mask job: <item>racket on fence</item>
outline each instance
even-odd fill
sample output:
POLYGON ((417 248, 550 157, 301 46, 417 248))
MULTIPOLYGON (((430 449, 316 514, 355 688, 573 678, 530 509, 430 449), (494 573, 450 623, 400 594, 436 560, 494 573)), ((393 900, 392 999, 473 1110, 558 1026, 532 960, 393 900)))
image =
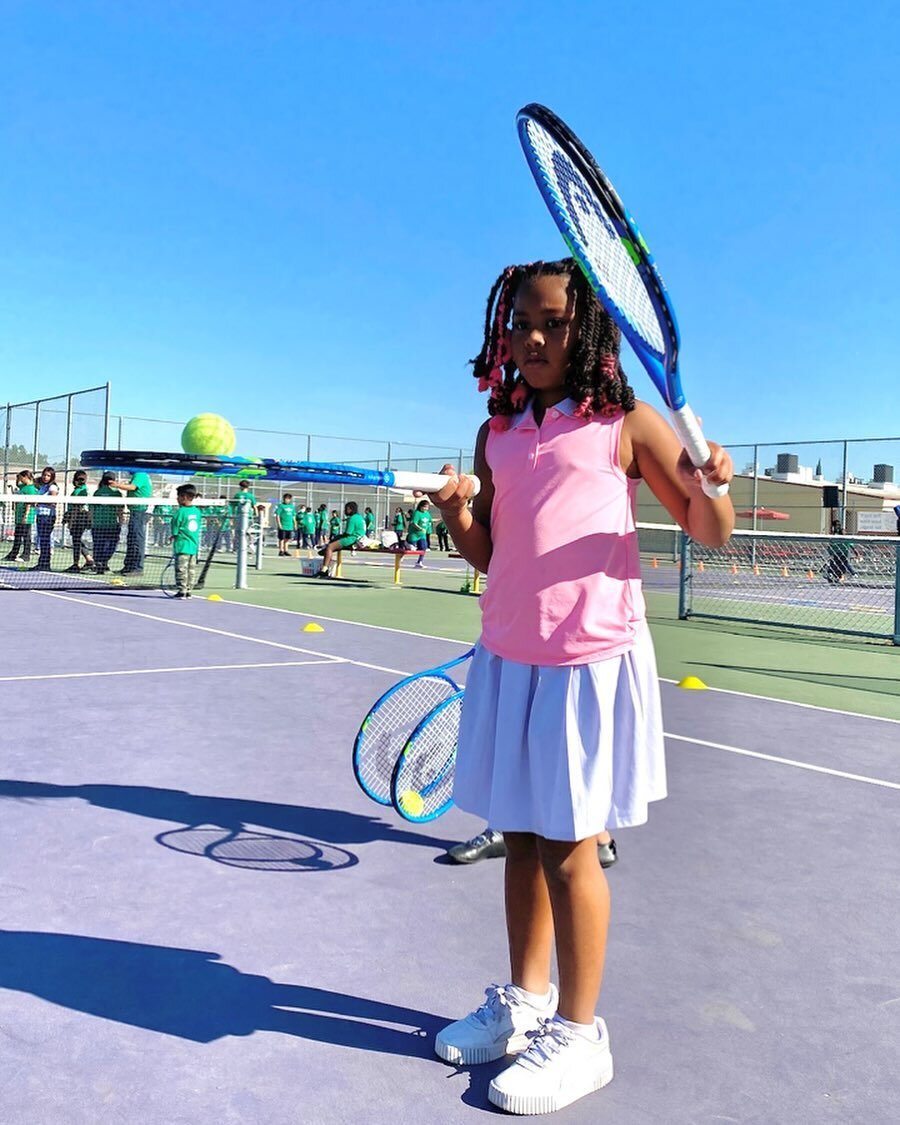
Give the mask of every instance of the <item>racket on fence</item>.
MULTIPOLYGON (((264 480, 383 487, 406 491, 437 492, 447 484, 447 476, 437 474, 368 469, 332 463, 301 462, 235 457, 218 457, 175 453, 111 450, 88 450, 81 453, 81 464, 86 467, 187 475, 203 474, 246 477, 264 480)), ((476 494, 480 488, 480 481, 472 476, 476 494)))
POLYGON ((439 666, 405 678, 388 690, 376 701, 363 720, 353 745, 352 768, 357 782, 368 797, 385 806, 391 805, 391 780, 395 765, 413 730, 436 706, 460 691, 459 685, 449 674, 449 670, 461 665, 472 657, 474 648, 459 657, 439 666))
POLYGON ((460 690, 436 706, 417 726, 404 746, 392 773, 390 790, 391 802, 398 813, 406 820, 415 823, 422 823, 436 819, 451 807, 460 717, 464 692, 460 690))
MULTIPOLYGON (((700 468, 709 460, 710 451, 696 418, 686 400, 678 367, 680 337, 673 307, 651 254, 633 219, 586 147, 553 112, 534 102, 521 109, 516 117, 519 138, 536 184, 567 245, 595 293, 625 335, 669 409, 673 425, 694 466, 700 468)), ((726 495, 729 486, 713 484, 703 477, 703 491, 710 497, 726 495)))

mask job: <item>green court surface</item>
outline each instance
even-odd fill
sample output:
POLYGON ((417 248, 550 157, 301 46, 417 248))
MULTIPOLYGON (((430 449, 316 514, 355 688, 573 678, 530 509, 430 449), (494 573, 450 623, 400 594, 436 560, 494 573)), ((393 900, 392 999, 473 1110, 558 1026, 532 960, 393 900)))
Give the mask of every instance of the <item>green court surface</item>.
MULTIPOLYGON (((693 674, 710 687, 797 702, 862 714, 900 720, 900 649, 892 645, 772 627, 692 620, 678 621, 676 594, 649 590, 646 595, 661 677, 677 681, 693 674)), ((392 571, 383 563, 345 560, 342 579, 330 581, 301 577, 299 560, 267 557, 262 571, 248 571, 249 590, 230 589, 233 570, 213 567, 205 593, 217 592, 225 599, 308 615, 326 622, 330 618, 469 642, 479 634, 478 596, 461 592, 466 573, 434 554, 426 570, 414 570, 406 559, 401 569, 401 586, 392 585, 392 571)))

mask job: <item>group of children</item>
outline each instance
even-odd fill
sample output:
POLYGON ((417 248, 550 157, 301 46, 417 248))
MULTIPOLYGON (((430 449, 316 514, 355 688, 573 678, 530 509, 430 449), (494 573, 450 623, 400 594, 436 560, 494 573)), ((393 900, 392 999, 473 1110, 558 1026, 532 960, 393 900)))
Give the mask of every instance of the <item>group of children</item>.
MULTIPOLYGON (((63 506, 50 498, 60 495, 55 470, 48 466, 42 469, 36 485, 33 472, 25 468, 16 474, 13 544, 3 561, 30 561, 33 537, 36 530, 39 554, 35 570, 51 571, 53 532, 58 520, 68 529, 73 560, 66 573, 88 571, 100 575, 109 573, 110 562, 118 547, 125 518, 125 505, 88 503, 89 492, 86 471, 78 470, 73 474, 71 491, 63 506)), ((199 553, 203 516, 194 503, 197 493, 193 485, 185 484, 177 489, 177 507, 172 511, 169 526, 176 569, 178 597, 190 597, 194 583, 196 558, 199 553)), ((126 552, 120 574, 142 574, 144 560, 145 521, 147 506, 139 504, 129 506, 126 552)), ((138 499, 149 498, 149 483, 142 480, 145 474, 133 473, 130 480, 118 480, 115 473, 108 471, 103 473, 92 495, 97 498, 121 498, 126 492, 136 492, 138 499)))
MULTIPOLYGON (((290 542, 294 541, 297 549, 313 549, 323 547, 332 540, 347 534, 346 527, 342 528, 341 517, 336 509, 329 511, 327 505, 323 503, 315 511, 309 506, 297 506, 291 493, 285 493, 273 510, 278 540, 278 555, 286 557, 290 554, 290 542)), ((375 538, 376 518, 371 508, 366 507, 362 520, 362 532, 357 538, 366 537, 375 538)), ((348 509, 352 507, 354 515, 358 512, 358 506, 352 502, 345 505, 345 522, 349 515, 348 509)))

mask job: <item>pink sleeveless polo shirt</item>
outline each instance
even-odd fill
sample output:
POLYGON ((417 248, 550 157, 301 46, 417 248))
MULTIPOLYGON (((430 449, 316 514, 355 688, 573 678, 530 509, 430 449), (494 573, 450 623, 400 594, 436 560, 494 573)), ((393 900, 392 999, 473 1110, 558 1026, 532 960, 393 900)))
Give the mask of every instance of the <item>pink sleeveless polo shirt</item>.
POLYGON ((514 662, 546 666, 575 665, 599 661, 629 651, 645 624, 635 512, 636 480, 629 479, 619 465, 619 445, 625 414, 621 411, 609 419, 598 415, 587 421, 574 415, 576 404, 570 398, 546 410, 542 425, 537 427, 530 405, 503 431, 489 431, 486 455, 495 490, 491 513, 492 552, 487 589, 481 600, 483 626, 481 642, 488 651, 514 662))

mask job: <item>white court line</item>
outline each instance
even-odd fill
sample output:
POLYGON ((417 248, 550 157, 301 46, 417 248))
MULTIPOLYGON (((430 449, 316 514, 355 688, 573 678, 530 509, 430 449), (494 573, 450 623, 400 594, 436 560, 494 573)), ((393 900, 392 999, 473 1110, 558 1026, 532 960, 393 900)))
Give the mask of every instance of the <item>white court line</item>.
MULTIPOLYGON (((43 596, 54 597, 172 624, 180 625, 229 637, 317 656, 327 655, 298 647, 246 636, 204 626, 99 603, 72 595, 42 591, 43 596)), ((232 606, 246 606, 254 609, 286 614, 311 620, 319 620, 443 642, 467 648, 472 646, 458 640, 391 627, 359 622, 276 607, 263 606, 250 602, 229 601, 226 597, 221 604, 232 606)), ((706 690, 754 699, 761 701, 873 721, 900 724, 900 720, 858 712, 854 712, 807 703, 727 689, 707 686, 706 690)), ((329 657, 334 663, 344 663, 401 676, 411 674, 403 670, 376 665, 347 658, 329 657)), ((677 685, 677 680, 661 678, 661 682, 677 685)))
MULTIPOLYGON (((225 597, 224 602, 232 606, 244 606, 256 609, 302 617, 312 620, 318 620, 432 640, 444 642, 466 648, 472 647, 470 643, 431 634, 425 634, 387 626, 365 623, 277 607, 259 605, 251 602, 231 601, 225 597)), ((724 694, 729 694, 766 702, 770 702, 856 718, 870 719, 874 721, 900 724, 900 719, 844 710, 803 702, 784 699, 731 689, 720 688, 708 685, 706 690, 724 694)), ((678 680, 660 677, 660 681, 672 684, 677 686, 678 680)))
POLYGON ((220 629, 143 612, 57 592, 45 591, 37 591, 42 596, 64 600, 127 615, 212 634, 321 658, 324 663, 347 664, 402 676, 409 675, 405 671, 323 653, 284 643, 236 633, 220 629))
MULTIPOLYGON (((856 718, 869 719, 875 721, 900 724, 900 719, 832 708, 805 702, 795 701, 724 688, 707 686, 706 690, 724 694, 729 694, 762 701, 813 710, 856 718)), ((679 680, 660 677, 660 681, 678 686, 679 680)))
POLYGON ((0 676, 0 683, 13 682, 55 680, 125 676, 148 675, 171 673, 219 670, 243 670, 320 665, 333 663, 333 659, 318 659, 316 660, 206 665, 136 669, 88 671, 60 673, 0 676))
POLYGON ((847 772, 790 759, 691 737, 664 732, 665 738, 714 749, 804 770, 900 791, 900 783, 847 772))

